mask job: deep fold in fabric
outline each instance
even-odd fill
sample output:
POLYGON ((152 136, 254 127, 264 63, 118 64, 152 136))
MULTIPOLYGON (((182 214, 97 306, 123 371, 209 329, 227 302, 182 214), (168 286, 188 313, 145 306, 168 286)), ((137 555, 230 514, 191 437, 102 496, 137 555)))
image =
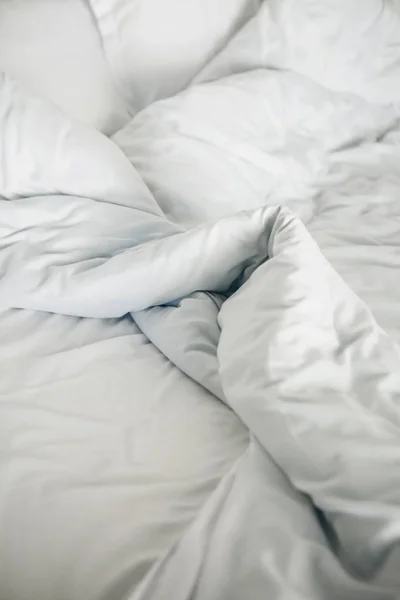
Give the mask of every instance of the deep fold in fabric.
POLYGON ((272 206, 236 213, 186 231, 165 218, 137 172, 113 143, 92 131, 73 125, 55 109, 28 98, 8 79, 3 77, 1 95, 1 147, 3 162, 1 185, 0 305, 4 308, 16 308, 95 318, 115 318, 131 313, 150 340, 183 371, 212 391, 232 408, 255 437, 247 454, 223 481, 194 524, 133 595, 133 599, 224 600, 292 597, 313 600, 397 599, 399 593, 400 531, 400 437, 399 433, 400 353, 398 345, 378 326, 365 304, 350 290, 326 260, 302 222, 286 208, 272 206), (37 149, 33 133, 40 131, 44 143, 37 149), (314 508, 321 511, 328 527, 324 530, 314 508))

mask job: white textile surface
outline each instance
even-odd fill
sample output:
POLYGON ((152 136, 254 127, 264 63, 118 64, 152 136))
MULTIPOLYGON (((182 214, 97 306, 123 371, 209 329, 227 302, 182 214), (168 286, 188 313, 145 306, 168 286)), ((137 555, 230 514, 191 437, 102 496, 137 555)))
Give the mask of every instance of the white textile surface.
POLYGON ((54 107, 25 93, 12 78, 0 79, 0 304, 1 310, 0 377, 0 600, 223 600, 301 600, 398 600, 400 596, 400 279, 400 165, 398 3, 381 1, 269 0, 205 68, 192 85, 174 97, 150 104, 111 139, 71 121, 54 107), (307 36, 296 28, 295 17, 303 23, 307 36))
POLYGON ((129 120, 129 111, 115 81, 113 73, 104 54, 94 19, 85 0, 0 0, 0 70, 16 77, 33 92, 55 103, 73 117, 108 134, 113 133, 129 120))

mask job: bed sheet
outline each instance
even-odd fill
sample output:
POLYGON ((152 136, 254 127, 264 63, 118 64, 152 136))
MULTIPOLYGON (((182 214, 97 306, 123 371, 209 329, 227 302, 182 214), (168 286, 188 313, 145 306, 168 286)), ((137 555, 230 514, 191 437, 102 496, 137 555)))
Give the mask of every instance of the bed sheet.
POLYGON ((80 595, 98 600, 166 600, 231 600, 297 597, 306 600, 398 600, 399 564, 399 329, 399 133, 397 97, 376 103, 356 90, 331 89, 308 74, 268 69, 247 40, 250 62, 242 73, 194 87, 172 99, 151 105, 111 140, 73 123, 46 104, 26 96, 13 81, 1 80, 1 199, 0 294, 3 321, 5 374, 4 431, 6 466, 2 473, 4 511, 6 594, 24 600, 35 585, 42 598, 80 595), (187 436, 199 410, 204 410, 210 404, 210 452, 200 481, 189 476, 203 451, 204 427, 190 440, 179 431, 182 412, 187 436), (211 490, 246 445, 246 434, 221 401, 229 404, 252 433, 250 448, 211 494, 211 490), (23 579, 19 568, 25 547, 32 568, 23 579), (165 496, 158 488, 168 475, 166 512, 156 521, 165 496), (128 469, 129 452, 145 465, 146 472, 128 469), (46 355, 39 368, 31 355, 42 342, 46 355), (215 439, 222 438, 223 458, 215 463, 215 439), (31 403, 41 431, 32 433, 31 403), (188 414, 183 411, 189 396, 197 408, 188 414), (127 470, 139 485, 126 489, 127 470), (54 414, 54 401, 61 402, 63 415, 54 414), (29 547, 19 541, 30 530, 29 547), (23 382, 20 366, 27 352, 23 382), (174 423, 163 431, 171 412, 174 423), (28 493, 32 517, 25 511, 28 493), (118 391, 118 404, 107 382, 118 391), (132 388, 140 392, 132 405, 132 388), (129 521, 133 503, 136 520, 129 521), (136 524, 148 524, 139 534, 136 524))
POLYGON ((1 466, 0 523, 0 597, 4 600, 54 600, 122 598, 134 588, 148 570, 180 536, 225 474, 247 446, 247 430, 229 409, 171 364, 143 335, 131 318, 116 320, 83 319, 25 311, 2 311, 0 318, 0 441, 1 466))
MULTIPOLYGON (((119 598, 135 587, 145 573, 187 526, 218 482, 247 446, 248 432, 229 408, 171 364, 144 336, 130 316, 124 319, 82 319, 47 311, 9 310, 6 290, 1 285, 0 400, 1 473, 0 478, 0 595, 2 599, 119 598)), ((143 228, 150 233, 153 216, 158 224, 151 234, 155 240, 173 227, 164 221, 148 189, 118 148, 103 135, 72 120, 54 106, 28 93, 6 76, 1 81, 0 109, 2 166, 0 180, 2 283, 19 270, 6 249, 27 236, 19 255, 39 259, 30 274, 46 279, 41 260, 86 253, 85 266, 94 265, 89 248, 96 247, 99 254, 117 257, 123 248, 129 249, 143 228), (36 232, 58 246, 36 255, 36 232), (131 206, 139 201, 138 212, 131 206)))
MULTIPOLYGON (((192 88, 177 97, 157 104, 142 112, 114 137, 150 188, 169 219, 193 227, 236 210, 284 204, 299 216, 331 265, 368 308, 390 340, 400 342, 400 286, 398 276, 400 265, 399 145, 400 133, 395 106, 369 104, 352 95, 334 93, 299 75, 259 69, 192 88)), ((338 487, 344 475, 360 483, 358 517, 340 519, 344 504, 330 515, 335 527, 332 531, 323 514, 316 515, 306 496, 298 498, 275 462, 263 452, 257 440, 253 440, 249 451, 225 478, 197 518, 180 539, 154 567, 131 598, 135 600, 192 599, 239 600, 246 596, 255 599, 287 597, 341 600, 345 598, 398 599, 396 572, 398 561, 396 542, 387 553, 387 562, 376 558, 385 535, 382 531, 367 542, 368 531, 374 531, 374 518, 368 519, 368 499, 376 476, 351 467, 351 448, 340 434, 336 441, 338 487), (345 538, 351 549, 340 563, 330 554, 340 543, 345 538), (366 558, 368 543, 374 558, 366 558), (357 572, 357 585, 351 578, 357 572)), ((260 282, 250 307, 245 299, 231 314, 231 335, 225 345, 225 358, 237 348, 237 361, 226 376, 224 394, 232 381, 240 386, 236 373, 242 368, 245 396, 230 388, 246 414, 246 398, 253 398, 252 378, 256 378, 251 363, 257 361, 257 351, 249 349, 262 327, 251 323, 264 297, 279 295, 279 284, 272 282, 270 287, 260 282), (247 368, 240 367, 243 356, 250 356, 247 368)), ((326 417, 318 404, 310 409, 312 424, 288 437, 274 431, 275 411, 268 409, 264 429, 256 423, 263 418, 259 409, 250 429, 271 449, 276 443, 276 456, 285 455, 297 435, 315 437, 325 419, 336 428, 336 394, 326 417)), ((284 346, 284 354, 275 357, 277 380, 289 359, 291 345, 300 347, 313 331, 302 308, 304 322, 298 336, 293 326, 273 343, 284 346)), ((152 324, 151 312, 138 322, 164 353, 193 376, 188 360, 156 335, 161 319, 152 324)), ((343 314, 352 314, 345 300, 337 301, 336 284, 331 283, 325 295, 314 300, 314 313, 342 302, 343 314)), ((337 350, 338 378, 346 381, 345 366, 351 358, 347 343, 341 342, 337 350)), ((367 385, 378 365, 390 365, 376 355, 360 386, 365 399, 371 397, 367 385)), ((378 439, 371 436, 368 448, 355 451, 371 466, 376 459, 378 439)), ((307 295, 302 286, 291 296, 281 295, 282 305, 295 306, 298 296, 307 295)), ((328 371, 322 379, 317 401, 330 397, 328 371)), ((300 397, 314 389, 306 375, 294 392, 300 397)), ((310 455, 325 457, 325 439, 310 445, 310 455)), ((256 377, 269 381, 273 369, 260 350, 264 370, 256 377)), ((294 403, 282 411, 285 422, 302 411, 294 403)), ((270 300, 271 322, 279 320, 280 304, 270 300)), ((342 424, 343 433, 353 424, 355 406, 342 424)), ((389 498, 394 493, 388 478, 381 483, 389 498)), ((284 461, 286 473, 296 461, 290 453, 284 461)), ((306 490, 318 496, 321 478, 306 490)), ((398 462, 395 449, 387 454, 389 464, 398 462)), ((397 522, 397 509, 387 507, 386 512, 397 522)), ((337 307, 327 319, 341 321, 337 307)), ((267 327, 265 346, 274 351, 267 327)), ((269 391, 257 401, 268 406, 269 391)), ((300 350, 292 369, 304 360, 300 350)), ((174 328, 164 324, 166 340, 174 328)), ((302 471, 296 486, 306 486, 302 471)), ((309 265, 310 279, 320 271, 309 265)), ((326 368, 323 362, 316 371, 321 376, 326 368)), ((368 355, 369 341, 360 352, 368 355)), ((357 338, 361 319, 352 334, 357 338)), ((223 333, 224 315, 218 320, 223 333)), ((290 393, 282 386, 282 398, 290 393)), ((292 285, 301 278, 294 273, 292 285)), ((164 308, 164 321, 171 317, 164 308)))
POLYGON ((90 10, 85 0, 19 0, 15 2, 11 0, 0 0, 0 70, 14 76, 31 91, 55 103, 73 117, 108 134, 113 133, 129 120, 130 113, 114 79, 113 73, 104 54, 98 32, 90 10))
POLYGON ((242 210, 267 205, 285 205, 301 218, 331 263, 373 311, 379 323, 395 338, 399 339, 398 307, 400 300, 400 286, 395 275, 400 266, 397 243, 400 235, 398 193, 400 183, 398 167, 400 131, 397 124, 397 110, 391 106, 370 104, 350 94, 337 94, 298 74, 258 69, 195 86, 173 98, 156 103, 141 113, 112 137, 142 176, 168 218, 189 227, 242 210), (359 145, 359 135, 366 137, 359 145))
POLYGON ((122 94, 127 101, 131 116, 158 99, 172 96, 188 86, 195 75, 226 43, 233 35, 257 11, 261 0, 154 0, 137 1, 125 0, 88 0, 95 19, 105 52, 122 94))

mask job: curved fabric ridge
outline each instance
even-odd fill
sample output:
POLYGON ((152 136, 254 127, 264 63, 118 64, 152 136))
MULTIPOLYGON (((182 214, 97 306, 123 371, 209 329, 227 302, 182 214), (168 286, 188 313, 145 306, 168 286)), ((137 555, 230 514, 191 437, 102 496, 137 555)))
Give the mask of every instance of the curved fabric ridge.
MULTIPOLYGON (((255 600, 292 592, 297 599, 398 599, 400 492, 398 473, 400 458, 400 413, 399 347, 379 328, 366 306, 356 297, 327 262, 301 222, 284 209, 274 214, 268 245, 268 257, 222 306, 218 319, 222 332, 215 350, 224 399, 255 435, 249 452, 224 481, 199 518, 153 570, 133 598, 137 600, 161 600, 167 591, 180 600, 194 599, 239 600, 246 591, 255 600), (306 494, 323 513, 325 523, 321 526, 312 507, 294 489, 306 494), (285 557, 278 567, 260 557, 281 551, 285 557), (271 512, 276 514, 277 531, 271 528, 271 512), (290 534, 280 525, 288 522, 290 534), (275 464, 285 473, 287 480, 280 474, 275 464), (288 493, 294 504, 288 504, 288 493)), ((184 370, 188 363, 182 356, 178 366, 184 370)))
POLYGON ((245 580, 254 582, 253 600, 293 596, 310 600, 396 600, 399 588, 400 540, 400 410, 400 351, 398 345, 381 330, 366 307, 334 271, 301 221, 285 208, 274 206, 236 213, 188 231, 167 220, 137 172, 114 144, 99 134, 77 126, 40 101, 29 99, 8 79, 0 81, 0 139, 2 155, 0 166, 1 223, 0 260, 0 306, 87 317, 105 318, 136 314, 144 332, 185 372, 226 401, 258 440, 179 544, 154 572, 142 591, 145 599, 162 600, 166 582, 180 592, 183 600, 243 600, 245 580), (204 291, 228 295, 220 310, 204 300, 204 291), (184 572, 186 587, 177 586, 184 572), (314 506, 324 514, 319 522, 314 506))

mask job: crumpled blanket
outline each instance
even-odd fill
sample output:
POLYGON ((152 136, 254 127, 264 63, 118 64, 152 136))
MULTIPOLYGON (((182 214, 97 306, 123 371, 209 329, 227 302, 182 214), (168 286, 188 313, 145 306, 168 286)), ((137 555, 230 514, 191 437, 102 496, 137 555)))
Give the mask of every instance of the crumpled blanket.
MULTIPOLYGON (((369 309, 334 270, 301 219, 287 208, 267 204, 188 227, 172 214, 168 219, 138 172, 112 141, 67 119, 56 109, 25 94, 16 83, 4 76, 0 84, 0 216, 0 306, 95 318, 110 318, 131 314, 147 337, 177 366, 229 405, 247 426, 253 436, 248 452, 225 478, 185 535, 148 575, 131 599, 213 600, 300 598, 310 600, 384 600, 400 597, 400 434, 400 353, 398 344, 378 325, 369 309)), ((375 108, 376 138, 393 125, 394 115, 389 109, 375 108)), ((346 147, 342 139, 335 142, 338 147, 346 147)))

